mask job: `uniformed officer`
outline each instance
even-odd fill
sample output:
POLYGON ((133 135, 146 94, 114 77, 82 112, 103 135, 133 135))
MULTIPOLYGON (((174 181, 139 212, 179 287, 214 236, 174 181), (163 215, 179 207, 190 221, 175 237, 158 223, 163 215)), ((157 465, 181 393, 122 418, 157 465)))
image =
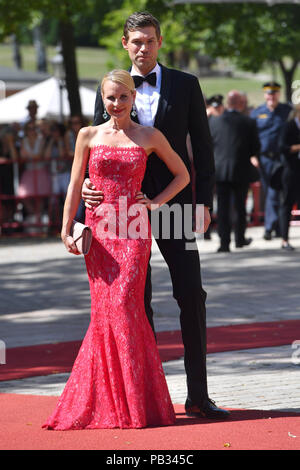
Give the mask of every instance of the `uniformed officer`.
POLYGON ((265 103, 255 109, 251 113, 251 117, 256 120, 261 146, 260 157, 259 155, 261 181, 265 194, 265 216, 264 221, 265 231, 264 238, 271 241, 272 235, 274 229, 279 236, 279 191, 270 187, 269 182, 273 166, 276 160, 280 159, 279 146, 279 138, 283 125, 287 120, 292 108, 289 104, 279 103, 281 85, 273 81, 263 84, 265 103))

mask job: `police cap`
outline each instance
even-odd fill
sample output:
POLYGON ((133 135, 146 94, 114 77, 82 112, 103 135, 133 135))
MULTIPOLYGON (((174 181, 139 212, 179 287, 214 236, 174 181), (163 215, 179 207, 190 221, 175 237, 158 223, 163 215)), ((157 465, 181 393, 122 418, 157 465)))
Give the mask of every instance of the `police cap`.
POLYGON ((282 86, 278 83, 274 81, 270 81, 272 82, 268 82, 263 85, 263 89, 265 93, 272 94, 276 93, 276 92, 280 91, 281 87, 282 86))

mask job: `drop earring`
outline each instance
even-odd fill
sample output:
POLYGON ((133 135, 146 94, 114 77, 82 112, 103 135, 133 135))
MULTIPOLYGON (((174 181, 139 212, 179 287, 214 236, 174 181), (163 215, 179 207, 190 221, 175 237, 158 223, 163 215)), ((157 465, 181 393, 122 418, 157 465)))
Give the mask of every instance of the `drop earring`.
POLYGON ((136 117, 137 116, 137 112, 135 104, 133 104, 132 111, 131 110, 131 115, 132 117, 136 117))
POLYGON ((106 109, 104 106, 104 111, 102 115, 104 119, 107 119, 108 118, 108 114, 106 109))

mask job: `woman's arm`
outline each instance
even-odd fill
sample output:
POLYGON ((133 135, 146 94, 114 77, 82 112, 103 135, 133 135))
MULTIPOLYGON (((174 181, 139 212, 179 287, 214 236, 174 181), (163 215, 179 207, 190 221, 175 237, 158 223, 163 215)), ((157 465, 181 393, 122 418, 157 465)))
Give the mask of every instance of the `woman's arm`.
POLYGON ((143 203, 151 210, 156 209, 176 196, 190 181, 190 175, 184 163, 178 154, 173 150, 165 136, 158 130, 153 128, 151 131, 151 136, 149 140, 149 146, 146 150, 150 153, 155 152, 158 157, 164 162, 174 177, 164 190, 152 199, 151 201, 141 193, 138 193, 137 198, 139 202, 143 203))
POLYGON ((64 207, 61 237, 68 251, 75 254, 79 254, 73 239, 70 235, 70 229, 78 207, 81 195, 81 188, 84 177, 89 155, 89 147, 90 133, 89 128, 83 128, 78 132, 73 163, 72 167, 70 183, 69 184, 64 207))

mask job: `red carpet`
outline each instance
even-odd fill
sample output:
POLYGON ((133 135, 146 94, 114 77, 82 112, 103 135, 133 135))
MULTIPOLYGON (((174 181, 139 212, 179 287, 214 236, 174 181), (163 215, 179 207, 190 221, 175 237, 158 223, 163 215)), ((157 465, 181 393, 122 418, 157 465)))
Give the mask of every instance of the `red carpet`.
POLYGON ((57 397, 4 394, 0 396, 1 421, 0 436, 0 450, 9 450, 127 450, 215 450, 299 450, 300 444, 300 415, 270 411, 232 410, 230 421, 218 422, 185 417, 183 405, 175 405, 177 417, 177 422, 174 426, 150 428, 139 430, 120 430, 52 431, 41 429, 41 425, 52 411, 57 401, 57 397))
MULTIPOLYGON (((207 352, 212 353, 245 349, 276 346, 291 344, 296 339, 300 337, 300 320, 288 320, 288 321, 257 323, 226 326, 207 328, 207 352)), ((69 372, 75 360, 81 341, 72 341, 63 343, 39 345, 8 349, 6 353, 6 364, 0 366, 0 380, 11 380, 33 376, 46 375, 57 373, 69 372)), ((183 356, 183 349, 180 331, 157 332, 157 338, 160 355, 163 362, 177 359, 183 356)))

